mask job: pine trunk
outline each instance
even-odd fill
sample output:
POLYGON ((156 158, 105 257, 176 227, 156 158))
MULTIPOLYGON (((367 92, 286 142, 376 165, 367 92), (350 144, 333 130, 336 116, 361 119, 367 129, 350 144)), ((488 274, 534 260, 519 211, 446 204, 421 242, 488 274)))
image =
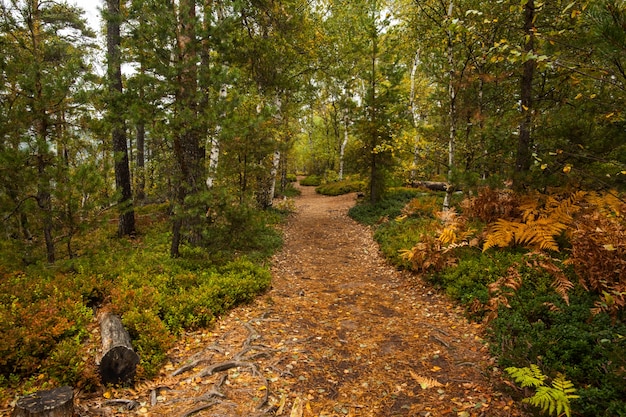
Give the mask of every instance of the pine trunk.
POLYGON ((121 103, 122 91, 121 55, 120 50, 121 41, 120 28, 120 0, 107 0, 107 4, 109 16, 107 22, 107 51, 110 107, 109 108, 109 116, 112 123, 112 143, 114 155, 114 165, 116 188, 119 194, 119 212, 118 235, 123 236, 135 234, 135 220, 132 199, 131 177, 124 114, 121 103))

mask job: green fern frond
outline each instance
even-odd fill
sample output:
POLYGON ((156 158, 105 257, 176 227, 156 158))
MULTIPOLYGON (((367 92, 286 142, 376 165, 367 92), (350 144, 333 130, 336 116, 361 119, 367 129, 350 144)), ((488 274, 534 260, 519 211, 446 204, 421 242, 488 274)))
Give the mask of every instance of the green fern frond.
POLYGON ((532 397, 526 398, 523 401, 541 409, 542 412, 559 417, 564 414, 568 417, 571 417, 571 410, 570 399, 580 398, 573 393, 576 391, 572 382, 566 379, 564 375, 559 373, 552 383, 552 386, 546 386, 544 381, 547 377, 543 374, 537 365, 531 364, 530 367, 520 368, 511 367, 506 369, 507 373, 522 387, 532 387, 536 388, 536 392, 532 397))
POLYGON ((519 384, 523 387, 538 387, 543 386, 545 381, 546 377, 541 371, 537 365, 531 363, 530 367, 518 368, 514 367, 510 367, 505 369, 508 374, 519 384))
POLYGON ((565 394, 566 398, 571 399, 576 398, 580 396, 572 394, 577 391, 576 390, 573 383, 565 378, 565 375, 558 373, 556 378, 553 380, 552 385, 553 388, 565 394))

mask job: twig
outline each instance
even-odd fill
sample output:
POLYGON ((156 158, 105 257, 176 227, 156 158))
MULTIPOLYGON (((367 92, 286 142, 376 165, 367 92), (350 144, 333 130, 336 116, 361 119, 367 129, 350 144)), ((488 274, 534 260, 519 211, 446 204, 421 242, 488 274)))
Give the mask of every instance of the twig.
POLYGON ((215 402, 211 402, 211 403, 200 406, 185 413, 180 416, 182 417, 188 417, 196 413, 211 407, 217 403, 215 402))
POLYGON ((131 400, 119 399, 115 399, 113 400, 108 400, 104 402, 104 405, 109 406, 123 406, 128 410, 132 410, 136 408, 139 404, 137 401, 131 400))
POLYGON ((447 348, 450 348, 450 345, 446 342, 438 337, 434 335, 430 335, 430 337, 441 344, 447 348))

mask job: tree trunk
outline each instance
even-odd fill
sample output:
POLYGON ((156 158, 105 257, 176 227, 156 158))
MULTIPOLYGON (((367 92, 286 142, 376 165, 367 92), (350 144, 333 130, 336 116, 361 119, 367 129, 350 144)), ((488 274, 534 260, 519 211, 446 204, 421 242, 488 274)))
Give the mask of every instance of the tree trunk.
MULTIPOLYGON (((536 61, 533 59, 527 59, 523 64, 523 71, 521 79, 520 88, 521 107, 520 110, 522 117, 520 124, 515 170, 519 181, 522 174, 530 170, 531 162, 531 151, 532 143, 531 132, 532 128, 533 96, 532 92, 536 61)), ((534 49, 535 30, 534 26, 535 14, 535 7, 534 0, 527 0, 525 7, 524 30, 525 37, 524 52, 526 55, 532 53, 534 49)), ((518 183, 516 187, 523 187, 523 184, 518 183)))
POLYGON ((12 417, 74 417, 74 393, 71 387, 65 386, 55 389, 37 392, 23 397, 18 400, 12 414, 12 417))
POLYGON ((137 153, 136 157, 137 171, 136 175, 137 181, 137 187, 136 196, 137 200, 142 201, 145 199, 145 185, 146 181, 145 166, 145 121, 141 121, 137 124, 136 139, 137 153))
POLYGON ((348 143, 349 137, 348 125, 349 123, 348 115, 346 113, 344 116, 344 137, 340 147, 340 153, 339 158, 340 156, 339 167, 339 180, 343 180, 344 170, 344 160, 345 150, 348 143))
POLYGON ((270 189, 268 193, 268 199, 269 207, 271 207, 275 193, 276 187, 276 178, 278 173, 281 155, 281 152, 278 150, 276 150, 273 156, 272 165, 270 173, 271 182, 270 189))
POLYGON ((107 20, 107 66, 109 86, 109 116, 112 123, 112 141, 114 156, 114 165, 116 188, 119 194, 119 213, 118 236, 134 235, 135 231, 135 220, 132 199, 131 177, 125 123, 121 102, 122 92, 121 56, 120 47, 121 43, 120 28, 120 0, 107 0, 107 4, 109 16, 107 20))
MULTIPOLYGON (((444 210, 448 210, 450 206, 451 198, 453 190, 452 184, 453 178, 453 172, 455 160, 456 123, 457 121, 456 98, 456 90, 454 84, 454 67, 453 46, 452 42, 453 36, 451 29, 448 32, 447 49, 449 72, 449 83, 448 87, 449 91, 449 117, 450 121, 448 155, 448 175, 447 173, 448 187, 444 200, 443 207, 444 210)), ((447 19, 451 21, 454 4, 451 0, 449 4, 447 19)))
POLYGON ((119 317, 110 313, 104 313, 100 318, 100 324, 103 354, 100 360, 99 369, 101 379, 103 383, 130 383, 134 378, 136 371, 136 367, 139 362, 139 357, 133 350, 130 337, 123 325, 119 317))
POLYGON ((179 256, 179 246, 182 241, 182 226, 188 226, 191 232, 190 241, 198 242, 200 238, 200 232, 197 227, 197 219, 187 213, 186 200, 189 195, 195 195, 201 191, 206 181, 204 174, 205 148, 200 144, 198 122, 198 102, 196 98, 198 84, 197 53, 197 42, 195 28, 197 22, 196 15, 195 0, 181 0, 179 4, 177 38, 178 67, 176 99, 176 127, 178 131, 174 136, 174 154, 177 165, 177 185, 176 200, 178 213, 172 228, 173 236, 170 249, 171 256, 175 257, 179 256))
POLYGON ((411 181, 415 181, 417 178, 417 166, 419 159, 419 135, 417 130, 420 122, 420 115, 416 99, 416 76, 418 67, 420 60, 420 51, 417 50, 414 58, 410 76, 410 103, 412 116, 413 126, 415 129, 416 133, 414 141, 413 162, 410 177, 411 181))

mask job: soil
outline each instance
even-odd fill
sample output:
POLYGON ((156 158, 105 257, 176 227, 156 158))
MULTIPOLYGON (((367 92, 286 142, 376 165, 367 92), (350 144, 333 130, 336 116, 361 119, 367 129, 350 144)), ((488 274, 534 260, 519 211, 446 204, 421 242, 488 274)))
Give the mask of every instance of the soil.
POLYGON ((295 200, 296 210, 284 228, 285 248, 273 258, 273 287, 253 303, 234 309, 211 329, 189 333, 172 351, 160 377, 131 389, 109 390, 97 399, 78 399, 78 410, 83 415, 220 416, 457 416, 523 416, 517 404, 496 388, 503 386, 501 374, 484 341, 482 325, 468 322, 460 308, 412 274, 395 270, 380 255, 370 229, 356 223, 347 216, 348 209, 356 203, 356 194, 334 197, 320 196, 310 187, 301 187, 302 195, 295 200))

